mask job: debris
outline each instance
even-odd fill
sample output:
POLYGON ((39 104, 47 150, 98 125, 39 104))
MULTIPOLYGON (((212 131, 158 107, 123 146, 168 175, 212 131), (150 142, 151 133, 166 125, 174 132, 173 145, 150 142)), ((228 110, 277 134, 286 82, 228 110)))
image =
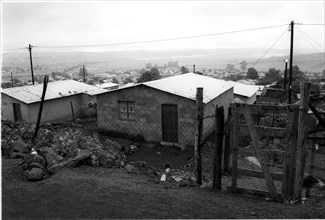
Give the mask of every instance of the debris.
POLYGON ((256 216, 256 213, 254 212, 249 213, 253 216, 256 216))
POLYGON ((125 168, 128 173, 137 173, 138 172, 137 168, 131 165, 131 164, 127 164, 126 163, 125 168))
POLYGON ((161 155, 161 152, 157 151, 159 152, 156 152, 157 155, 161 155))
POLYGON ((163 174, 162 175, 160 181, 164 181, 162 182, 166 181, 167 177, 165 173, 163 174))
POLYGON ((179 182, 183 179, 181 177, 177 176, 172 176, 172 178, 177 182, 179 182))
POLYGON ((28 180, 31 181, 35 181, 42 180, 44 178, 45 174, 45 171, 44 173, 43 169, 35 167, 31 169, 28 173, 28 180))
POLYGON ((90 157, 91 153, 90 150, 86 149, 87 150, 80 150, 78 151, 78 155, 75 157, 66 161, 65 164, 65 166, 70 167, 75 167, 81 162, 89 157, 90 157))

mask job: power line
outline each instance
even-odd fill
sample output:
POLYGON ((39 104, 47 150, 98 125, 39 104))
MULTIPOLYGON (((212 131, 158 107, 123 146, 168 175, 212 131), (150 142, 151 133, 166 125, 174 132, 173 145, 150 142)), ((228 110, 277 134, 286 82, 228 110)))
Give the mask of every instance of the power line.
POLYGON ((263 60, 263 58, 275 45, 282 37, 287 31, 286 29, 280 36, 272 45, 260 58, 256 61, 252 67, 253 67, 258 63, 259 63, 262 58, 263 60))
POLYGON ((294 23, 297 25, 303 25, 316 26, 324 26, 325 24, 310 24, 298 23, 294 23))
POLYGON ((237 33, 251 31, 266 29, 284 26, 286 26, 289 24, 280 24, 282 25, 278 25, 263 27, 248 29, 239 30, 226 32, 217 33, 211 34, 199 35, 180 37, 175 38, 171 38, 152 40, 142 41, 128 42, 116 43, 112 43, 93 45, 84 45, 64 46, 35 46, 33 47, 44 48, 67 48, 86 47, 92 47, 111 46, 125 45, 134 44, 149 43, 167 41, 178 40, 196 38, 207 37, 221 35, 237 33))
POLYGON ((308 43, 316 50, 321 53, 325 53, 323 52, 321 52, 312 45, 306 38, 308 38, 313 41, 324 50, 323 46, 316 41, 311 38, 304 32, 299 28, 297 26, 297 28, 300 33, 298 34, 302 34, 301 35, 307 42, 308 43))

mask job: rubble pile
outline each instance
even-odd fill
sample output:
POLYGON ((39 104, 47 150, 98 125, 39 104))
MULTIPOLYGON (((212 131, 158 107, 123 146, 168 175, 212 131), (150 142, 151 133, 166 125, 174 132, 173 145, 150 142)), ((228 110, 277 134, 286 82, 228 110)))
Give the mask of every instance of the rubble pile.
POLYGON ((123 167, 127 164, 126 155, 122 152, 122 148, 118 143, 108 140, 101 144, 97 135, 89 136, 84 135, 78 128, 71 129, 72 126, 56 124, 55 125, 47 124, 39 129, 38 135, 33 143, 32 138, 36 125, 29 125, 25 123, 14 123, 6 120, 2 120, 2 142, 1 146, 2 150, 2 156, 15 159, 22 158, 19 164, 25 171, 26 176, 28 180, 33 181, 41 180, 53 174, 63 167, 74 167, 83 164, 94 166, 99 166, 108 168, 117 167, 123 167))

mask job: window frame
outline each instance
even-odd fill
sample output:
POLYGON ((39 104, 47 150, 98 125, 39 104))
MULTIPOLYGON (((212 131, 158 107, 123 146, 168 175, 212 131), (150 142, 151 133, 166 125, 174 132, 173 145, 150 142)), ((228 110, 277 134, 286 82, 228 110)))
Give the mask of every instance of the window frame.
POLYGON ((132 101, 118 100, 118 117, 120 120, 124 120, 133 121, 135 120, 135 101, 132 101), (124 103, 125 105, 126 111, 121 111, 121 108, 124 103), (126 117, 125 117, 121 115, 125 113, 126 113, 126 117), (132 116, 133 114, 133 118, 132 116))

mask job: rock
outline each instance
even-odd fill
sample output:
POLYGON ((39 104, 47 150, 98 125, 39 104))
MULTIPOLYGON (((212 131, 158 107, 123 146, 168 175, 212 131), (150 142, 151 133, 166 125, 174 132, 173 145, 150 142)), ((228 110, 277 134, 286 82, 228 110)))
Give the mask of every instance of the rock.
POLYGON ((45 159, 41 156, 36 154, 37 155, 32 155, 31 160, 30 158, 30 163, 35 162, 35 163, 39 163, 44 167, 45 167, 46 163, 45 159))
POLYGON ((24 158, 25 154, 23 153, 17 152, 13 152, 10 154, 10 158, 13 159, 24 158))
POLYGON ((157 155, 161 155, 161 152, 157 151, 159 152, 156 152, 157 155))
POLYGON ((189 184, 187 183, 189 182, 182 180, 179 182, 179 186, 181 187, 185 187, 189 184))
POLYGON ((90 157, 91 153, 90 150, 86 149, 84 150, 79 150, 77 156, 73 158, 66 161, 65 160, 64 166, 71 167, 76 167, 81 162, 89 157, 90 157))
POLYGON ((52 166, 54 164, 59 162, 60 161, 59 159, 59 155, 58 155, 54 153, 45 153, 45 155, 44 155, 47 165, 47 167, 52 166))
POLYGON ((28 180, 31 181, 35 181, 42 180, 45 174, 46 173, 42 170, 44 169, 36 168, 32 168, 28 173, 28 180))
POLYGON ((41 164, 36 162, 33 162, 29 164, 29 168, 30 170, 34 168, 39 168, 43 170, 44 170, 44 168, 41 164))
POLYGON ((125 167, 126 171, 129 173, 137 173, 138 171, 138 169, 130 164, 126 164, 125 167))
POLYGON ((23 140, 20 136, 14 143, 13 151, 15 152, 24 153, 29 153, 28 150, 27 146, 28 146, 23 140))
POLYGON ((137 160, 136 165, 141 168, 146 168, 147 166, 146 162, 142 161, 138 161, 137 160))

